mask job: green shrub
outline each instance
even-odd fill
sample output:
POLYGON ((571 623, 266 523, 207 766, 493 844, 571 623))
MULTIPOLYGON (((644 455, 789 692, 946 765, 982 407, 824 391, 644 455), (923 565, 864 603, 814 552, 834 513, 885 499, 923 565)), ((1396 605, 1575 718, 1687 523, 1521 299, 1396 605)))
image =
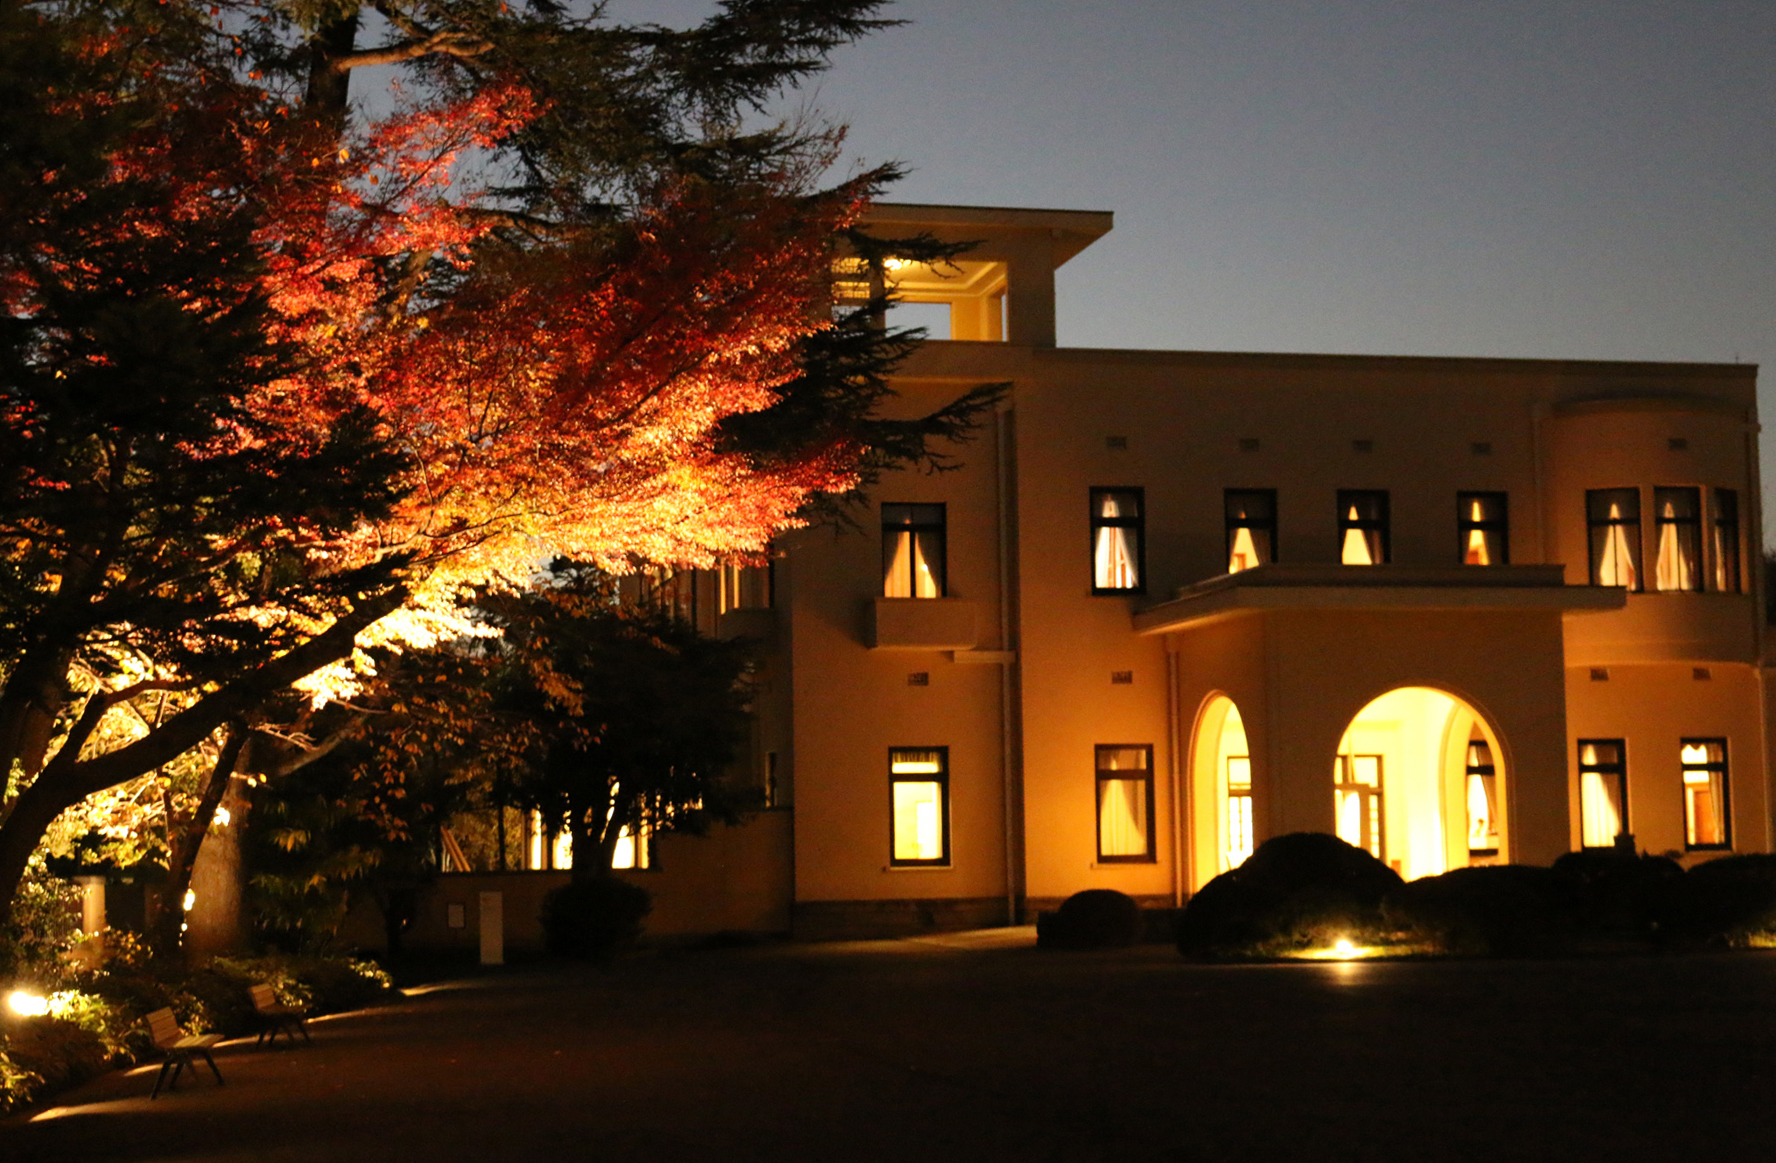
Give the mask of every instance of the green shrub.
POLYGON ((541 919, 547 950, 554 955, 581 958, 601 957, 642 934, 642 921, 651 910, 651 896, 645 889, 615 877, 602 876, 554 889, 544 898, 541 919))
POLYGON ((1275 956, 1308 948, 1329 946, 1343 938, 1359 944, 1373 943, 1386 930, 1380 909, 1383 898, 1402 883, 1401 877, 1368 853, 1326 833, 1294 833, 1266 840, 1240 867, 1216 877, 1191 897, 1178 922, 1177 941, 1181 954, 1212 957, 1275 956))
POLYGON ((1679 946, 1706 943, 1738 947, 1747 945, 1776 930, 1776 855, 1750 854, 1722 858, 1695 865, 1680 878, 1661 902, 1659 933, 1665 943, 1679 946))
POLYGON ((1578 929, 1581 914, 1575 882, 1551 869, 1516 865, 1466 867, 1405 883, 1388 894, 1383 903, 1383 916, 1392 928, 1408 930, 1416 940, 1429 943, 1441 951, 1471 955, 1549 953, 1570 944, 1578 929))
POLYGON ((1115 890, 1095 889, 1079 892, 1066 899, 1057 911, 1038 915, 1038 947, 1066 949, 1099 949, 1131 946, 1139 942, 1144 934, 1144 922, 1138 903, 1131 897, 1115 890))
POLYGON ((1555 860, 1551 870, 1566 881, 1573 892, 1577 926, 1585 933, 1601 937, 1644 941, 1654 938, 1664 916, 1669 912, 1675 895, 1680 893, 1685 870, 1674 860, 1663 856, 1637 855, 1610 850, 1589 850, 1568 853, 1555 860))

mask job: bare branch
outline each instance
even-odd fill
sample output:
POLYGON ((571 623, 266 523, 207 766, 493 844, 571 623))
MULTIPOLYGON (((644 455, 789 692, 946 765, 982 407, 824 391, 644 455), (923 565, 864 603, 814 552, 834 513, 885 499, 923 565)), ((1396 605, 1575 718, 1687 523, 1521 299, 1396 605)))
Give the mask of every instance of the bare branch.
POLYGON ((470 34, 458 32, 440 32, 421 40, 410 40, 333 57, 327 63, 332 71, 343 72, 355 68, 392 64, 436 54, 449 55, 464 58, 476 57, 491 50, 493 46, 490 42, 470 34))

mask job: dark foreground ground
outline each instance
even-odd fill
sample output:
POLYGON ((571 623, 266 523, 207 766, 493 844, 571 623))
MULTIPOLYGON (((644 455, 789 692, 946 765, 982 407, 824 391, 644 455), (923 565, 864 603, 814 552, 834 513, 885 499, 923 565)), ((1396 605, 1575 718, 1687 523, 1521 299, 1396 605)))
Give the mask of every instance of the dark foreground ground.
POLYGON ((377 1010, 314 1023, 314 1045, 273 1052, 234 1042, 218 1058, 228 1084, 190 1083, 150 1104, 151 1067, 100 1079, 32 1118, 0 1124, 0 1160, 15 1161, 452 1160, 919 1160, 1698 1160, 1776 1156, 1776 956, 1214 967, 1188 965, 1163 946, 1100 954, 1041 953, 985 934, 931 942, 728 950, 634 958, 607 969, 530 969, 446 984, 377 1010))

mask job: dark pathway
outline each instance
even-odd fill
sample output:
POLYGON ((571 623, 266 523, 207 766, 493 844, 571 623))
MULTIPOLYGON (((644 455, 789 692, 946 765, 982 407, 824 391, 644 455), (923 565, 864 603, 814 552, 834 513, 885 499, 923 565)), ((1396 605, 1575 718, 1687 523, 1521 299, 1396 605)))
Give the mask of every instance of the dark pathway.
POLYGON ((1193 967, 1160 946, 1109 954, 1053 954, 966 938, 955 942, 730 950, 633 959, 608 970, 523 971, 439 988, 382 1009, 315 1024, 314 1045, 270 1052, 235 1043, 218 1058, 229 1084, 219 1090, 203 1078, 150 1105, 151 1069, 100 1079, 32 1120, 0 1124, 0 1159, 25 1161, 452 1160, 918 1160, 1687 1160, 1776 1154, 1776 955, 1533 962, 1193 967))

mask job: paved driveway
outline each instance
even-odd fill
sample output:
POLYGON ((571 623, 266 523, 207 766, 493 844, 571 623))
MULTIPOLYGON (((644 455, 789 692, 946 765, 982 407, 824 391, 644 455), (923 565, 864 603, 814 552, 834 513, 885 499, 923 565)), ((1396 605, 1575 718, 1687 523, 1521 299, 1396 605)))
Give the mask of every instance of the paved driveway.
POLYGON ((1187 965, 1162 946, 1102 954, 1037 953, 1026 931, 937 941, 729 950, 634 958, 609 969, 523 970, 434 988, 381 1009, 315 1023, 313 1046, 256 1052, 249 1041, 224 1048, 225 1088, 200 1079, 151 1104, 152 1067, 99 1079, 33 1119, 0 1125, 0 1157, 9 1160, 420 1160, 919 1160, 1702 1160, 1776 1152, 1776 956, 1754 955, 1571 961, 1208 967, 1187 965))

